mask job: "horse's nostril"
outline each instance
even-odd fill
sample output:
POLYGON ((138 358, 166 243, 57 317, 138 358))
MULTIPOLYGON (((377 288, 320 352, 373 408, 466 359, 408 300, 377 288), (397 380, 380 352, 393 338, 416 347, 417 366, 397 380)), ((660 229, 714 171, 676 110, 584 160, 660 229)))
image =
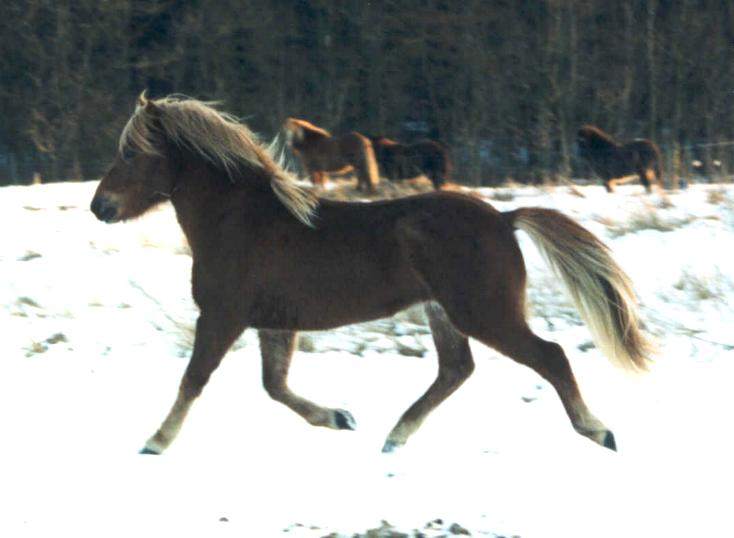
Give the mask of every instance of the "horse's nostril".
POLYGON ((116 203, 105 197, 95 197, 92 201, 90 208, 94 215, 100 220, 104 222, 114 222, 117 216, 118 210, 116 203))

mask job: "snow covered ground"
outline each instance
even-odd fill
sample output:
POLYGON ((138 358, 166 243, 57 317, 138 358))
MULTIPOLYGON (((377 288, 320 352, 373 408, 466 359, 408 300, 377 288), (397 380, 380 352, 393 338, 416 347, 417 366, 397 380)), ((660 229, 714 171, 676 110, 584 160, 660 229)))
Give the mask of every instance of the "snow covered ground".
POLYGON ((429 385, 436 371, 434 348, 419 311, 410 311, 395 318, 306 336, 295 359, 290 379, 295 391, 320 403, 350 409, 358 423, 357 432, 337 432, 313 427, 267 396, 260 384, 259 350, 254 333, 246 332, 213 377, 172 447, 162 457, 140 456, 137 451, 167 413, 187 361, 196 311, 189 294, 190 260, 170 206, 129 224, 104 225, 87 210, 95 182, 0 188, 0 536, 238 536, 347 536, 383 527, 375 536, 436 536, 470 532, 473 536, 572 537, 623 537, 732 536, 732 426, 734 364, 734 187, 700 184, 670 196, 670 205, 631 184, 612 197, 595 186, 579 188, 582 198, 564 187, 484 189, 480 192, 501 209, 532 205, 559 208, 605 239, 636 284, 648 330, 657 337, 660 350, 651 374, 633 377, 615 370, 600 356, 558 284, 526 237, 519 235, 528 266, 534 330, 564 346, 591 410, 615 431, 620 452, 612 453, 573 433, 554 391, 538 375, 473 342, 478 367, 473 377, 428 419, 420 431, 397 454, 380 454, 383 439, 398 417, 429 385))

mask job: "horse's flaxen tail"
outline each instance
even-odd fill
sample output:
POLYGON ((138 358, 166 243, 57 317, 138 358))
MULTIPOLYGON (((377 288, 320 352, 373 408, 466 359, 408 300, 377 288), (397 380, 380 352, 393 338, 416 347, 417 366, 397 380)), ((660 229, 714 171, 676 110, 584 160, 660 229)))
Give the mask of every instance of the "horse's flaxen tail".
POLYGON ((554 270, 563 280, 583 319, 587 324, 598 347, 611 361, 626 369, 645 370, 653 347, 642 333, 637 312, 637 301, 630 279, 611 257, 608 247, 592 233, 558 211, 540 208, 521 208, 504 214, 510 225, 528 234, 554 270))

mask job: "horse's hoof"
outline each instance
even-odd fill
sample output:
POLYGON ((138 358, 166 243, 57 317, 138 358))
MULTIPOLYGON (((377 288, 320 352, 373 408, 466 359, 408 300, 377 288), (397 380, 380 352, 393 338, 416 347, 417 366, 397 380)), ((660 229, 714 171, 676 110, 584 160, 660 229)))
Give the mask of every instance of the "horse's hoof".
POLYGON ((150 449, 151 448, 145 447, 139 451, 139 454, 146 455, 160 455, 160 453, 150 449))
POLYGON ((356 422, 352 415, 348 411, 341 409, 335 409, 334 412, 334 423, 337 429, 344 430, 356 430, 356 422))
POLYGON ((382 451, 383 454, 392 453, 396 450, 402 446, 402 445, 392 440, 387 439, 383 446, 382 451))
POLYGON ((614 451, 617 451, 616 443, 615 438, 612 432, 611 431, 607 431, 603 441, 603 445, 604 447, 614 451))

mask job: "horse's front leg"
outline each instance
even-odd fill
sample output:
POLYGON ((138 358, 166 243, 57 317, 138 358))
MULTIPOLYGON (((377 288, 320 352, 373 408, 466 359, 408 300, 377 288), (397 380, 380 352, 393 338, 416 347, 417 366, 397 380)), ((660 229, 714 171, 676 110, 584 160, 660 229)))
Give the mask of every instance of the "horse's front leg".
POLYGON ((309 172, 311 181, 314 186, 323 186, 325 183, 325 173, 317 170, 313 170, 309 172))
POLYGON ((201 393, 212 373, 219 365, 223 357, 231 345, 244 329, 244 325, 221 316, 210 315, 203 311, 197 322, 194 348, 192 356, 181 381, 177 398, 168 415, 157 431, 146 443, 140 453, 147 454, 160 454, 171 444, 177 435, 194 401, 201 393))
POLYGON ((275 400, 287 406, 301 416, 312 425, 338 429, 355 430, 355 422, 352 416, 348 411, 341 409, 330 409, 319 406, 312 402, 293 393, 287 385, 287 378, 292 357, 297 341, 297 333, 292 331, 274 330, 261 330, 258 332, 261 348, 263 384, 269 395, 275 400))

